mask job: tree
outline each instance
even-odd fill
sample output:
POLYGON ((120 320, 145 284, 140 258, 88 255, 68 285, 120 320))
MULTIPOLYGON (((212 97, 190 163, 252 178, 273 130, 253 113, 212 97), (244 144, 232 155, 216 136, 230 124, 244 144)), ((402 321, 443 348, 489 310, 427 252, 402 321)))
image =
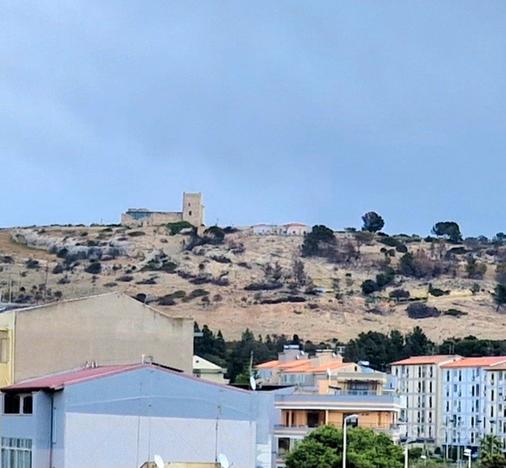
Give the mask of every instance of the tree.
POLYGON ((336 240, 333 230, 323 225, 314 225, 311 232, 305 235, 301 250, 303 256, 307 257, 314 256, 329 256, 335 254, 335 248, 336 240))
POLYGON ((496 266, 496 280, 499 284, 503 284, 506 285, 506 263, 498 263, 496 266))
MULTIPOLYGON (((376 433, 370 429, 358 428, 348 428, 347 439, 347 467, 352 468, 402 468, 403 452, 401 447, 394 444, 387 435, 376 433)), ((331 426, 323 426, 312 432, 286 457, 286 468, 340 468, 342 464, 342 452, 343 434, 341 430, 331 426)))
POLYGON ((494 298, 494 300, 497 306, 497 310, 499 310, 500 309, 502 305, 506 304, 506 285, 501 284, 497 284, 495 288, 495 290, 493 294, 494 298))
POLYGON ((482 279, 487 269, 486 264, 477 262, 477 260, 472 256, 468 256, 466 266, 466 271, 468 278, 473 279, 482 279))
POLYGON ((362 217, 363 223, 363 231, 375 232, 380 231, 384 226, 384 221, 382 217, 377 213, 373 211, 365 213, 362 217))
POLYGON ((405 346, 404 351, 407 356, 413 356, 426 355, 431 354, 435 346, 433 342, 428 339, 428 338, 420 327, 416 326, 411 333, 408 334, 405 339, 405 346))
POLYGON ((434 225, 432 229, 433 234, 439 237, 444 237, 448 239, 453 242, 458 242, 462 241, 462 237, 459 225, 455 222, 451 221, 445 221, 443 222, 439 222, 434 225))
POLYGON ((361 286, 362 291, 364 295, 368 295, 373 293, 377 291, 378 290, 378 286, 376 282, 374 280, 368 279, 363 282, 361 286))
POLYGON ((483 468, 504 468, 506 465, 506 458, 502 452, 502 444, 500 439, 496 436, 491 434, 483 437, 480 442, 480 466, 483 468))

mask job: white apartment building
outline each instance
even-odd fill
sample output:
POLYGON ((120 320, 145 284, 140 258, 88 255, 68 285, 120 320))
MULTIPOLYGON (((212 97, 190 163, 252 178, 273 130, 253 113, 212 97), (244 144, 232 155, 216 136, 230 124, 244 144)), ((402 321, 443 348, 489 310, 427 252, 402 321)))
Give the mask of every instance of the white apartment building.
POLYGON ((500 363, 489 367, 485 369, 486 389, 487 395, 486 399, 485 418, 485 433, 494 435, 500 438, 502 442, 503 450, 506 451, 506 363, 500 363))
POLYGON ((404 438, 408 440, 417 441, 429 444, 442 445, 441 430, 443 419, 442 391, 443 379, 443 366, 462 358, 456 355, 435 355, 433 356, 417 356, 392 363, 391 368, 394 379, 394 383, 397 394, 404 399, 406 408, 401 417, 405 422, 405 430, 404 438))
POLYGON ((443 445, 448 445, 454 447, 463 447, 478 448, 481 439, 486 433, 488 415, 486 411, 488 400, 492 393, 487 384, 487 368, 502 363, 506 363, 506 356, 494 356, 490 357, 475 357, 465 358, 442 365, 444 375, 443 394, 443 420, 442 424, 443 438, 443 445))

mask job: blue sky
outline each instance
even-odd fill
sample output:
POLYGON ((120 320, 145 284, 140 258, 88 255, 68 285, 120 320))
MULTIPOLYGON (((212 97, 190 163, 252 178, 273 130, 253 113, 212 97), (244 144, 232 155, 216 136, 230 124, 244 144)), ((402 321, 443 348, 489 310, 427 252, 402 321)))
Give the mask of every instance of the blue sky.
POLYGON ((336 227, 359 226, 362 213, 374 209, 385 217, 387 232, 428 233, 434 221, 451 219, 459 222, 465 235, 490 234, 506 230, 506 2, 453 0, 257 1, 82 1, 6 0, 0 8, 0 164, 1 177, 0 226, 58 223, 116 222, 127 207, 179 210, 182 190, 204 192, 208 224, 243 224, 296 221, 336 227))

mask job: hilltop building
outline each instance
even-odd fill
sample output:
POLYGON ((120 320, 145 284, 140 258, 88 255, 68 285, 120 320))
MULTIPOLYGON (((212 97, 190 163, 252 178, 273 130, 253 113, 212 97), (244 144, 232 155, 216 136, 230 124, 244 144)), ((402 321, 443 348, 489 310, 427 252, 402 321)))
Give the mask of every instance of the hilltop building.
POLYGON ((137 364, 83 368, 24 381, 2 389, 4 414, 1 428, 2 452, 3 468, 80 468, 139 467, 159 454, 165 462, 205 463, 216 462, 219 454, 224 453, 234 468, 271 468, 273 460, 272 443, 274 392, 255 392, 212 383, 163 366, 143 363, 137 364), (9 464, 11 460, 20 460, 17 464, 9 464))
POLYGON ((272 235, 295 236, 303 236, 311 231, 311 227, 307 225, 300 223, 290 223, 281 225, 269 224, 259 224, 251 226, 251 232, 255 235, 272 235))
POLYGON ((193 351, 193 320, 185 318, 173 318, 122 293, 105 294, 0 312, 0 386, 4 386, 30 378, 83 366, 87 362, 95 362, 101 365, 128 362, 140 362, 143 355, 162 364, 191 372, 193 351))
POLYGON ((198 228, 204 225, 204 207, 202 203, 202 193, 183 193, 182 211, 177 212, 152 211, 142 208, 131 208, 121 215, 121 224, 134 227, 139 226, 154 226, 185 221, 198 228))

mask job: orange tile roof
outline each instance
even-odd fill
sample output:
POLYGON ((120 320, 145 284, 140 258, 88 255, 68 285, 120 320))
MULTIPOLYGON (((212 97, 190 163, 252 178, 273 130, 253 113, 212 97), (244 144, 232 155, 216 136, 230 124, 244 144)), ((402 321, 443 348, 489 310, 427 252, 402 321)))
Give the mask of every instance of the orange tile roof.
POLYGON ((455 368, 478 367, 486 367, 501 363, 506 363, 506 356, 487 356, 485 357, 475 357, 463 358, 457 361, 446 364, 441 367, 445 368, 455 368))
POLYGON ((341 361, 329 361, 319 365, 316 365, 316 359, 303 359, 299 360, 281 361, 278 360, 270 361, 256 366, 257 369, 276 369, 288 373, 317 373, 326 372, 327 369, 334 370, 356 365, 353 363, 344 363, 341 361))
POLYGON ((461 358, 460 356, 450 355, 433 355, 431 356, 418 356, 412 357, 391 363, 391 365, 423 365, 438 364, 455 359, 461 358))
POLYGON ((496 363, 498 364, 494 364, 489 367, 488 367, 484 370, 493 371, 502 371, 506 370, 506 363, 496 363))

